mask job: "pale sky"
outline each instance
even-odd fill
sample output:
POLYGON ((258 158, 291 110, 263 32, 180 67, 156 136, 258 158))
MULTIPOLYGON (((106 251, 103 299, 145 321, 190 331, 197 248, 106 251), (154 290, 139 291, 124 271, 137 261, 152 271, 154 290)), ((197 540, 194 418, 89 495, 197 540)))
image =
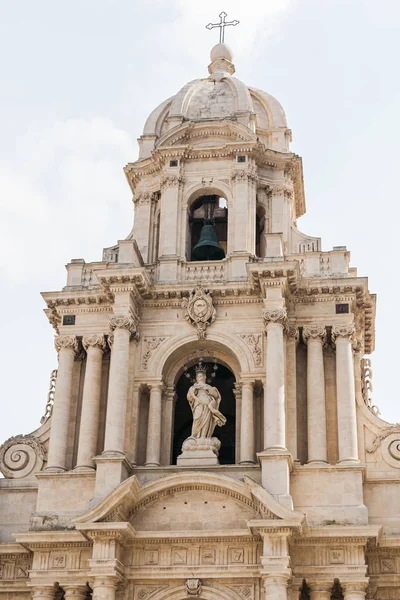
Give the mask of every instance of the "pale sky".
POLYGON ((248 85, 271 92, 284 107, 293 135, 292 150, 303 157, 307 213, 297 224, 302 232, 322 238, 323 251, 344 244, 351 252, 351 265, 358 268, 359 275, 368 276, 370 291, 377 293, 376 350, 372 357, 373 375, 373 400, 386 420, 400 421, 397 381, 397 251, 400 238, 398 189, 400 122, 399 100, 400 4, 397 0, 228 0, 219 5, 212 0, 146 0, 0 0, 0 133, 0 196, 2 357, 0 440, 37 429, 45 407, 50 373, 57 365, 53 331, 43 312, 44 304, 39 292, 62 289, 66 276, 64 265, 72 259, 101 260, 102 249, 127 236, 133 221, 132 197, 121 168, 137 157, 137 141, 147 116, 161 101, 176 93, 189 80, 206 76, 210 49, 218 40, 218 33, 204 27, 224 10, 241 25, 227 29, 226 40, 233 50, 237 77, 248 85))

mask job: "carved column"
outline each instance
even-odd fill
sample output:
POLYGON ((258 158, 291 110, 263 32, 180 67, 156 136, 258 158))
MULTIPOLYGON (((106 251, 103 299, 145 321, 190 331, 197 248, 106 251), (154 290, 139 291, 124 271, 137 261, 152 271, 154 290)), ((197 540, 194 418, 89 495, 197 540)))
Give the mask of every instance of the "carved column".
POLYGON ((58 353, 58 373, 55 392, 55 396, 51 421, 51 426, 48 459, 46 470, 54 472, 66 471, 66 459, 68 439, 68 434, 72 393, 73 369, 75 356, 78 350, 77 338, 73 336, 62 335, 55 338, 55 346, 58 353))
POLYGON ((264 449, 274 448, 285 449, 285 380, 284 363, 285 365, 283 331, 286 318, 286 308, 271 310, 267 309, 263 311, 263 318, 267 337, 266 350, 266 379, 264 409, 264 449))
POLYGON ((325 394, 325 383, 323 353, 323 345, 326 340, 326 331, 324 325, 314 324, 303 328, 303 336, 304 340, 307 345, 307 425, 308 447, 308 463, 321 462, 327 463, 326 411, 325 394))
POLYGON ((87 353, 87 359, 82 401, 82 408, 80 424, 77 464, 76 468, 81 470, 94 469, 93 457, 97 454, 97 441, 98 437, 102 370, 102 361, 103 353, 106 347, 105 338, 103 334, 91 334, 83 338, 83 346, 87 353))
POLYGON ((55 587, 52 583, 51 585, 43 585, 35 586, 31 587, 31 592, 32 600, 54 600, 55 596, 55 587))
POLYGON ((245 381, 242 385, 241 389, 242 393, 241 400, 240 442, 240 464, 254 464, 255 460, 255 442, 254 419, 254 382, 249 382, 245 381))
POLYGON ((161 463, 161 426, 162 404, 162 400, 163 384, 161 382, 150 385, 150 397, 148 423, 147 437, 146 458, 145 466, 159 466, 161 463))
POLYGON ((104 450, 103 454, 110 455, 124 455, 125 424, 126 418, 128 384, 129 352, 131 334, 136 333, 136 324, 130 317, 124 316, 115 316, 110 319, 110 329, 114 332, 113 336, 107 405, 106 424, 104 450))
POLYGON ((286 330, 286 406, 286 433, 287 447, 294 461, 298 460, 297 447, 297 388, 296 365, 296 349, 298 341, 298 328, 293 325, 289 325, 286 330))
POLYGON ((332 338, 336 345, 336 372, 337 394, 338 431, 339 443, 339 462, 358 462, 357 426, 356 417, 355 383, 352 348, 352 336, 354 332, 354 325, 350 325, 335 325, 332 329, 332 338))
POLYGON ((265 600, 287 600, 287 595, 288 579, 287 575, 279 574, 272 574, 263 577, 262 581, 265 593, 265 600))
POLYGON ((86 600, 88 592, 88 589, 86 585, 70 584, 64 584, 61 582, 61 586, 64 591, 64 600, 86 600))
POLYGON ((310 589, 310 600, 331 600, 332 587, 333 583, 332 582, 312 582, 306 581, 310 589))
POLYGON ((115 600, 116 594, 116 590, 118 583, 118 579, 114 577, 101 576, 99 577, 95 577, 92 582, 92 600, 115 600))
POLYGON ((358 582, 342 583, 342 585, 344 596, 344 600, 365 600, 367 584, 358 582))

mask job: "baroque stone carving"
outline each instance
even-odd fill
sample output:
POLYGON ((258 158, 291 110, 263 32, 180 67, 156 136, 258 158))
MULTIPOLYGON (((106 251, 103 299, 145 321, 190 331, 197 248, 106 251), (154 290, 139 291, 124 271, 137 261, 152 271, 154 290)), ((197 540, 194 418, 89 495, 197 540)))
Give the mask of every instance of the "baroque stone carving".
POLYGON ((372 379, 373 372, 371 366, 371 359, 367 358, 362 358, 360 366, 361 366, 361 386, 363 399, 365 404, 374 415, 381 415, 378 407, 372 404, 372 398, 370 394, 373 390, 372 379))
POLYGON ((190 578, 186 580, 186 592, 187 596, 200 596, 202 588, 201 580, 197 578, 190 578))
POLYGON ((326 330, 325 326, 318 324, 312 324, 303 328, 303 339, 306 344, 311 340, 318 340, 325 344, 326 340, 326 330))
POLYGON ((374 453, 380 445, 382 448, 382 456, 388 464, 396 468, 400 468, 400 423, 383 429, 375 437, 372 444, 369 448, 365 448, 367 453, 374 453))
POLYGON ((153 337, 149 338, 144 338, 143 342, 145 350, 142 359, 142 367, 145 371, 147 369, 148 363, 152 353, 166 338, 164 337, 153 337))
POLYGON ((266 331, 268 326, 270 323, 277 323, 283 325, 285 325, 287 317, 287 311, 285 307, 281 309, 263 309, 262 316, 263 320, 266 331))
POLYGON ((221 427, 226 423, 226 419, 218 409, 221 401, 221 396, 217 388, 206 383, 206 372, 204 367, 198 367, 196 375, 196 381, 189 389, 187 396, 193 415, 193 422, 191 436, 193 438, 211 438, 217 425, 221 427))
POLYGON ((285 333, 288 340, 292 341, 297 342, 299 338, 299 331, 297 326, 292 324, 287 324, 285 328, 285 333))
POLYGON ((216 315, 216 310, 213 304, 211 295, 208 290, 204 289, 203 286, 198 286, 190 293, 189 297, 182 300, 182 307, 186 309, 185 314, 185 319, 197 328, 198 339, 205 339, 206 335, 206 330, 209 325, 215 321, 216 315))
POLYGON ((103 351, 107 348, 106 347, 105 336, 102 334, 89 334, 91 335, 84 336, 82 342, 82 344, 87 353, 89 347, 92 347, 97 348, 103 351))
POLYGON ((132 334, 136 334, 136 325, 135 321, 131 318, 127 316, 121 315, 117 315, 110 318, 110 330, 113 331, 116 329, 123 329, 127 330, 132 334))
POLYGON ((52 414, 55 395, 56 380, 57 378, 58 370, 54 369, 51 373, 50 377, 50 381, 49 390, 46 403, 45 412, 40 421, 42 425, 50 418, 52 414))
POLYGON ((162 178, 161 183, 161 188, 168 187, 173 187, 177 186, 185 184, 184 183, 184 177, 183 177, 179 175, 167 175, 162 178))
POLYGON ((355 332, 355 328, 353 324, 348 324, 350 325, 334 325, 332 328, 332 341, 335 342, 337 338, 338 337, 351 338, 355 332))
POLYGON ((239 337, 248 345, 252 352, 255 366, 260 366, 262 362, 262 350, 260 346, 261 338, 261 334, 239 334, 239 337))
POLYGON ((0 448, 0 470, 3 474, 5 478, 12 478, 16 479, 24 477, 28 475, 36 468, 37 471, 40 471, 46 456, 44 447, 38 438, 29 434, 27 435, 20 435, 9 438, 0 448))
POLYGON ((68 335, 60 335, 55 338, 55 347, 57 352, 59 353, 61 349, 65 348, 68 349, 72 349, 76 353, 78 353, 79 346, 78 345, 78 341, 76 336, 68 335))

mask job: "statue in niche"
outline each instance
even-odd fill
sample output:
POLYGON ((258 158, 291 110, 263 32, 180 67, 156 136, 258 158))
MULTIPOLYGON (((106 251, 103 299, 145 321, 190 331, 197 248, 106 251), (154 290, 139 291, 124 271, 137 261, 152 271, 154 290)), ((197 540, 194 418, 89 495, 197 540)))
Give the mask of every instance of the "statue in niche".
POLYGON ((221 396, 217 388, 207 384, 206 366, 200 364, 196 369, 196 376, 195 381, 188 391, 187 398, 191 408, 193 416, 193 420, 191 436, 185 440, 182 446, 182 453, 177 459, 177 465, 218 465, 218 455, 221 444, 220 440, 212 436, 217 425, 220 427, 226 424, 226 417, 219 411, 219 407, 221 400, 221 396))
POLYGON ((220 427, 226 424, 226 417, 218 410, 221 400, 221 396, 217 388, 206 383, 206 368, 201 365, 196 368, 196 381, 190 388, 187 395, 187 399, 190 405, 193 416, 193 421, 191 437, 196 438, 211 438, 217 425, 220 427))

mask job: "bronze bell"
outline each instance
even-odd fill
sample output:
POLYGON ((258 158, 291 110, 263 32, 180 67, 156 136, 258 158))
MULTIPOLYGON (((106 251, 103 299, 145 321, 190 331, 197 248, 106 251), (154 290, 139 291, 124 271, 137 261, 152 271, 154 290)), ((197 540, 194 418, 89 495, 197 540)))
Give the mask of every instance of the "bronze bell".
POLYGON ((194 259, 199 261, 210 260, 222 260, 225 256, 225 252, 218 241, 215 225, 206 222, 202 228, 199 241, 193 249, 192 254, 194 259))

